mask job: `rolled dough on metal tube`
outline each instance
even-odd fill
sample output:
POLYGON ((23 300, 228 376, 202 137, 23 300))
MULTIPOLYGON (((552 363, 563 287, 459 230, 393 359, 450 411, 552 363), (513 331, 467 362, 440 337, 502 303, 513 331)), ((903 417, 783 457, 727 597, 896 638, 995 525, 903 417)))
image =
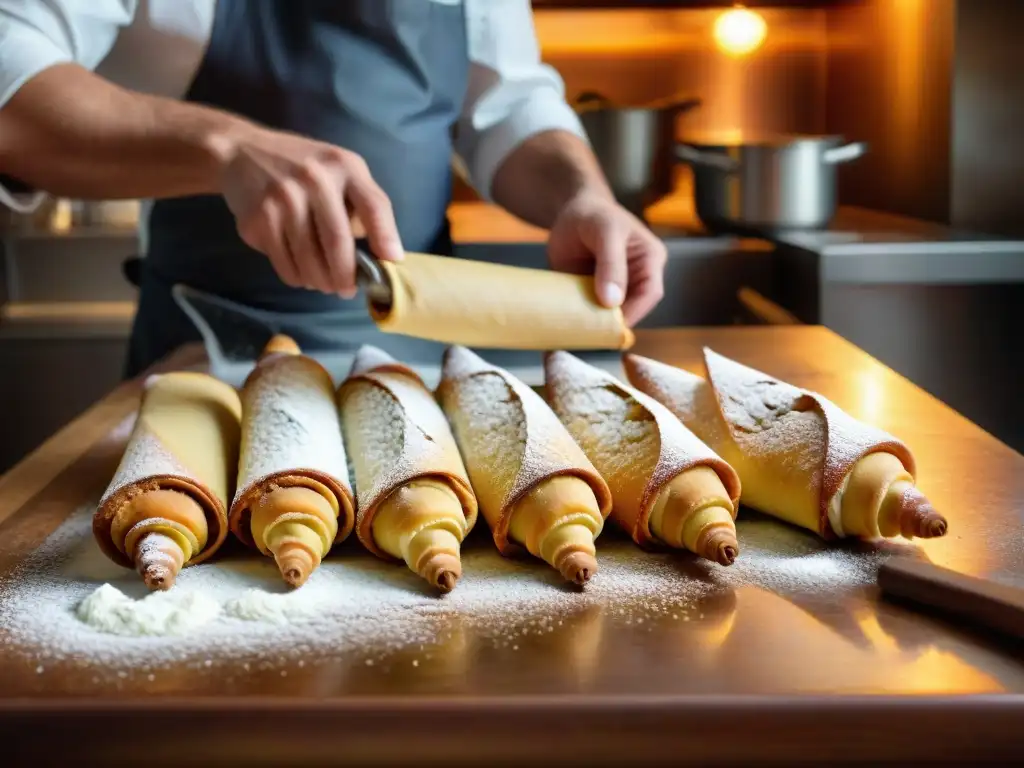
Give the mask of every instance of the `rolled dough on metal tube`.
POLYGON ((631 348, 635 339, 619 308, 605 308, 598 303, 592 277, 409 252, 401 263, 379 262, 390 282, 392 297, 390 308, 370 304, 370 314, 382 331, 470 347, 539 350, 558 349, 589 350, 631 348))

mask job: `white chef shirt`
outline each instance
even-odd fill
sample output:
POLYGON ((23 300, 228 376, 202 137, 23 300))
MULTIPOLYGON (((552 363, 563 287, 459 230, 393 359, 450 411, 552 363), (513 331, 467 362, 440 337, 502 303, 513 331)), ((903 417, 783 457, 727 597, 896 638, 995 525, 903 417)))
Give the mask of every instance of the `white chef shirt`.
MULTIPOLYGON (((0 0, 0 109, 27 80, 53 65, 74 62, 124 87, 166 97, 183 98, 201 64, 211 35, 217 0, 0 0)), ((531 135, 558 128, 585 137, 578 118, 564 99, 564 84, 556 71, 541 61, 529 0, 420 0, 465 5, 470 65, 469 87, 458 126, 455 151, 467 169, 473 185, 482 196, 489 197, 494 174, 507 155, 531 135)), ((0 187, 0 201, 14 206, 10 196, 0 187)))

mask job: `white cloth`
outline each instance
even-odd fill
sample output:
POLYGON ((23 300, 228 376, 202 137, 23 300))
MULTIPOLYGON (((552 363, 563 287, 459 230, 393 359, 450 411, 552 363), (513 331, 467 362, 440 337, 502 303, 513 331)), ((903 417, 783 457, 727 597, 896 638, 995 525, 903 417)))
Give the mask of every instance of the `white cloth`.
MULTIPOLYGON (((47 68, 62 63, 77 63, 127 88, 173 98, 183 98, 201 63, 211 34, 217 0, 0 0, 0 109, 24 83, 47 68)), ((585 138, 581 123, 564 98, 564 83, 556 71, 541 61, 529 0, 421 0, 464 5, 471 65, 468 91, 457 131, 456 151, 478 193, 489 199, 493 177, 503 160, 527 138, 545 130, 561 129, 585 138)), ((6 198, 0 188, 0 203, 6 198)))

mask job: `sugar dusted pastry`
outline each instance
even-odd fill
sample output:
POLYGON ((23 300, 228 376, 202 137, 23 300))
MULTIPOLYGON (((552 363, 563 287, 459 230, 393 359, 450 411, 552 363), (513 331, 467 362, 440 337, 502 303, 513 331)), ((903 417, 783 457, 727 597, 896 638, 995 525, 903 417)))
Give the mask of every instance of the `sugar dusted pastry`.
POLYGON ((410 252, 400 263, 380 262, 392 289, 392 303, 386 310, 371 304, 371 314, 381 330, 447 343, 472 346, 545 350, 555 347, 570 349, 629 349, 635 338, 625 321, 621 309, 602 307, 597 300, 592 277, 410 252))
POLYGON ((881 430, 854 419, 821 395, 793 386, 705 349, 706 379, 673 367, 634 355, 625 356, 625 367, 632 385, 666 405, 685 424, 737 470, 742 482, 742 502, 754 508, 816 532, 825 537, 935 537, 945 535, 948 524, 915 486, 915 461, 909 449, 900 441, 881 430))
POLYGON ((379 557, 403 560, 409 568, 444 593, 451 590, 462 573, 460 546, 477 517, 477 502, 450 427, 436 399, 417 374, 378 349, 366 345, 357 353, 350 374, 337 392, 346 442, 352 459, 358 496, 357 534, 364 545, 379 557))
POLYGON ((237 492, 230 513, 231 528, 237 537, 275 560, 284 580, 293 586, 301 586, 335 543, 347 537, 353 526, 353 501, 332 378, 319 363, 303 355, 291 339, 279 335, 271 340, 242 389, 243 421, 237 492))
POLYGON ((690 551, 726 566, 732 564, 739 551, 734 521, 741 487, 735 471, 692 433, 663 405, 565 351, 549 353, 545 359, 546 392, 550 405, 610 487, 613 500, 611 518, 642 547, 660 543, 690 551))
POLYGON ((239 448, 241 405, 236 389, 208 375, 191 372, 177 372, 151 376, 146 380, 139 413, 119 467, 94 516, 93 531, 101 550, 115 562, 137 569, 150 589, 170 589, 183 566, 200 562, 212 556, 224 541, 228 529, 227 506, 233 487, 239 448))
POLYGON ((489 364, 468 349, 452 346, 445 353, 439 394, 465 462, 482 513, 502 554, 511 554, 521 547, 553 566, 567 580, 582 585, 597 572, 595 541, 611 508, 611 496, 607 485, 539 394, 504 370, 489 364))

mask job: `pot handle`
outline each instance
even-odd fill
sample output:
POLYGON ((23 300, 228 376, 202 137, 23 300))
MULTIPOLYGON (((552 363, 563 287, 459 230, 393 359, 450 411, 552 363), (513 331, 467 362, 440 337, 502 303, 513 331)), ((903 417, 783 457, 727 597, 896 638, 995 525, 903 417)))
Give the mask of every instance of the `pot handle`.
POLYGON ((611 108, 612 104, 610 100, 602 94, 591 91, 587 91, 578 95, 575 101, 574 106, 577 112, 596 111, 611 108))
POLYGON ((823 157, 824 162, 830 164, 838 164, 848 162, 856 159, 864 155, 868 149, 868 144, 865 142, 854 142, 846 145, 825 150, 823 157))
POLYGON ((689 145, 683 144, 675 144, 675 156, 679 161, 688 163, 694 166, 700 166, 712 168, 729 173, 737 171, 740 164, 734 159, 722 154, 710 152, 703 152, 689 145))

